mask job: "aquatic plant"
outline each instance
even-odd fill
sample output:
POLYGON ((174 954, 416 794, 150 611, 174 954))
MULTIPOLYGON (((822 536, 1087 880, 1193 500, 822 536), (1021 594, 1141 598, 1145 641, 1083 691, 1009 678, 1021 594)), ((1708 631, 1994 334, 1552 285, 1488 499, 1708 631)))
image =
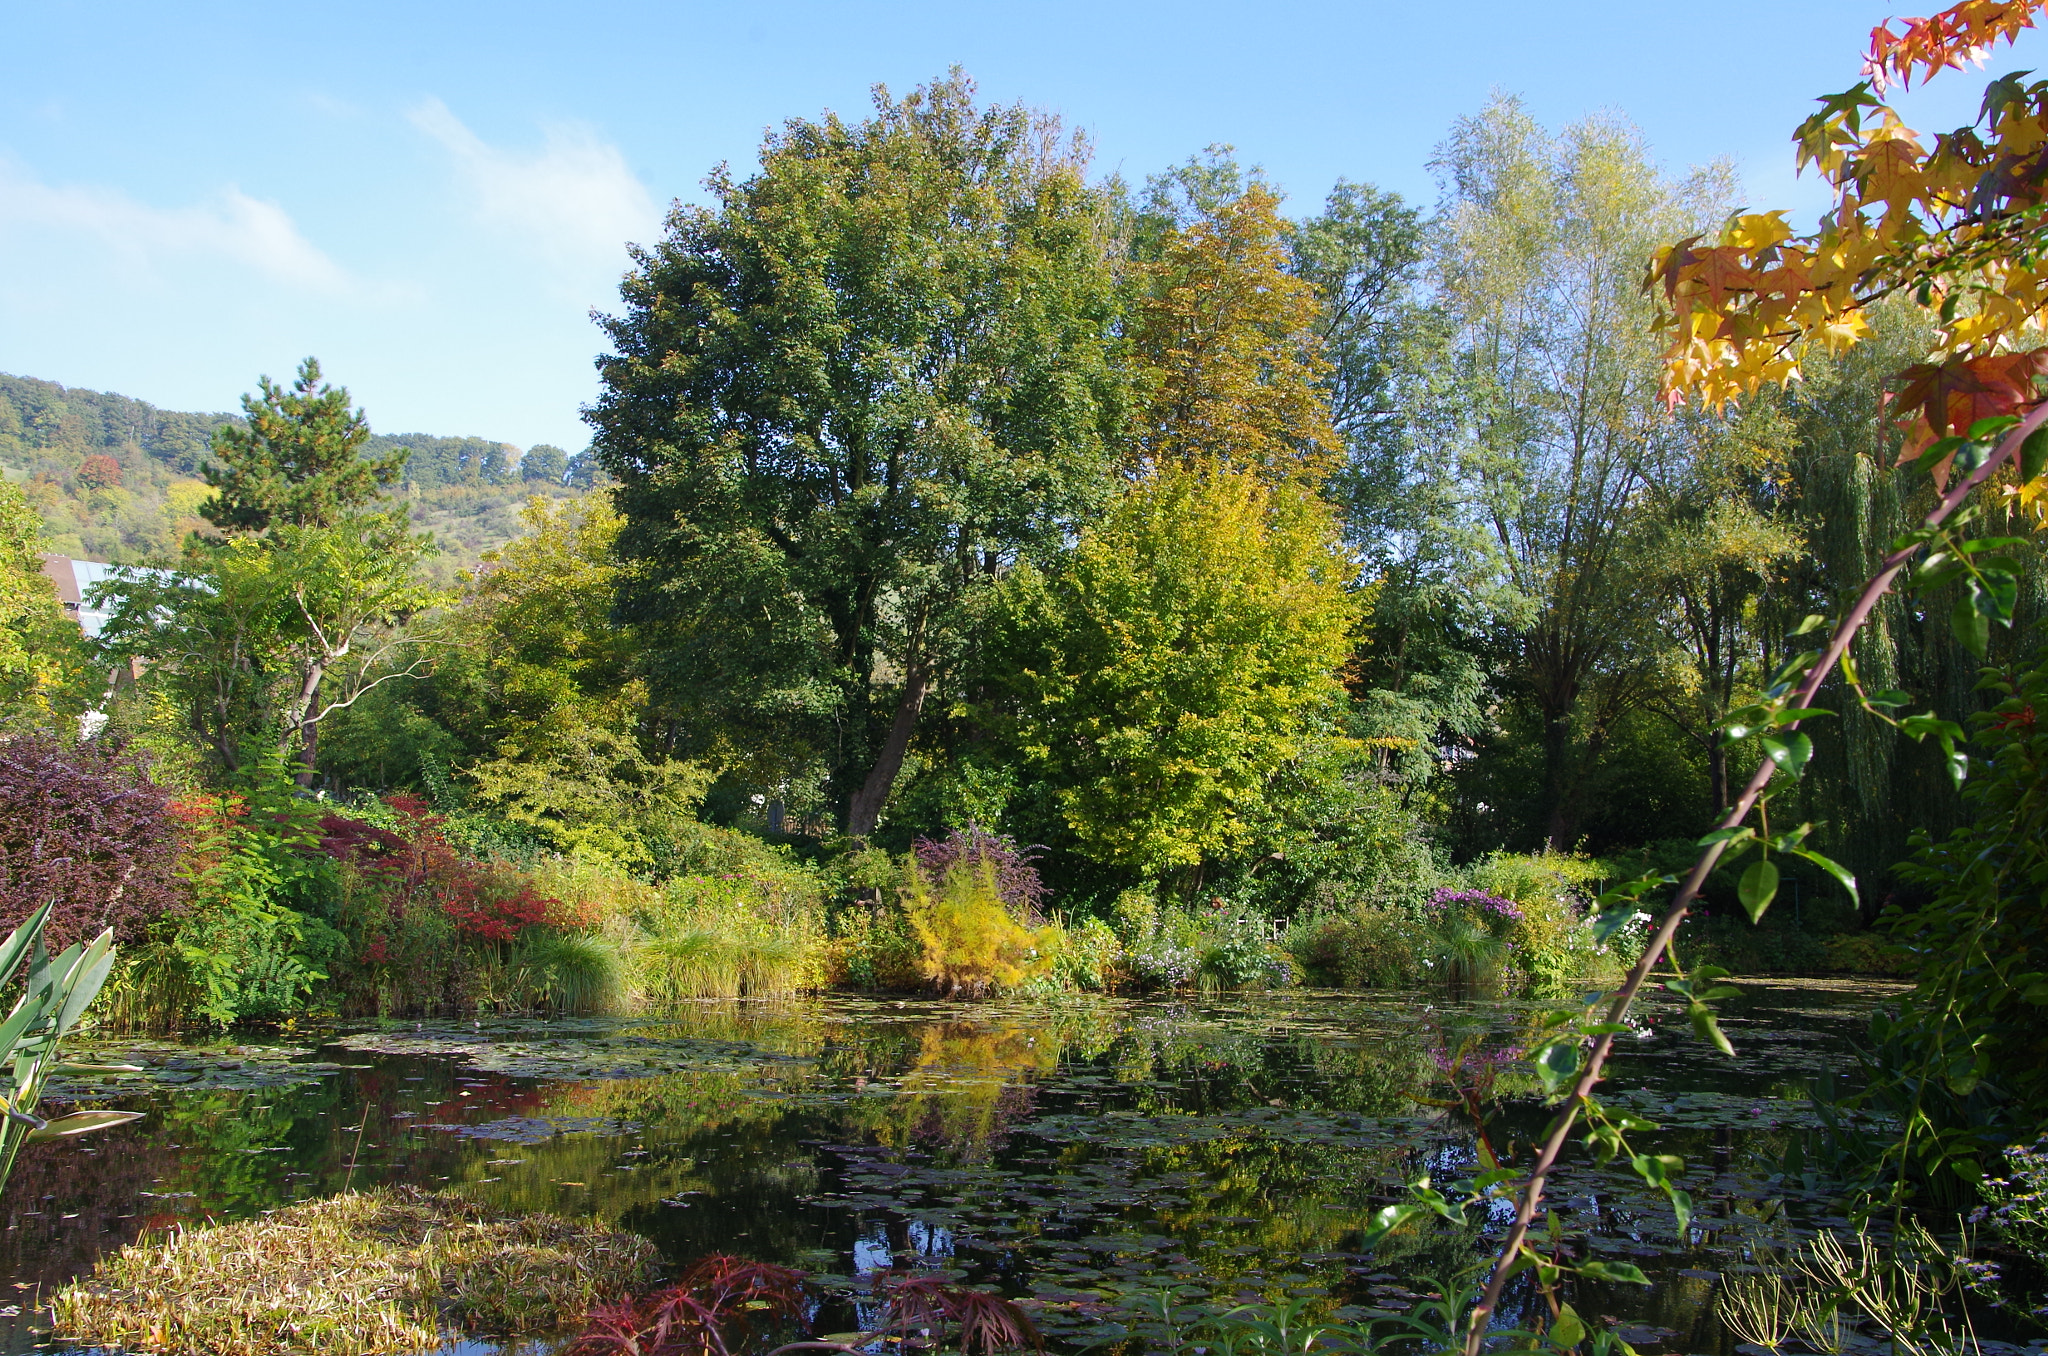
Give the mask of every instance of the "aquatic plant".
POLYGON ((804 987, 806 952, 800 939, 734 926, 730 920, 717 920, 708 925, 636 939, 629 953, 634 987, 642 1004, 657 1009, 671 1003, 701 998, 787 996, 804 987))
POLYGON ((353 1356, 439 1348, 449 1330, 535 1331, 581 1320, 592 1308, 647 1282, 658 1256, 647 1240, 591 1222, 576 1223, 543 1214, 508 1217, 455 1194, 403 1186, 290 1205, 257 1220, 183 1228, 142 1239, 100 1260, 90 1276, 63 1287, 52 1301, 55 1330, 72 1341, 150 1351, 206 1351, 212 1356, 353 1356))
POLYGON ((718 1254, 699 1259, 674 1285, 637 1298, 628 1298, 592 1309, 586 1330, 566 1349, 565 1356, 715 1356, 762 1348, 777 1335, 789 1335, 804 1320, 806 1294, 803 1274, 789 1268, 718 1254))
POLYGON ((618 950, 607 938, 583 933, 564 933, 535 929, 523 938, 511 960, 515 986, 531 996, 540 1005, 562 1014, 584 1014, 605 1011, 616 1007, 624 976, 624 962, 618 950))

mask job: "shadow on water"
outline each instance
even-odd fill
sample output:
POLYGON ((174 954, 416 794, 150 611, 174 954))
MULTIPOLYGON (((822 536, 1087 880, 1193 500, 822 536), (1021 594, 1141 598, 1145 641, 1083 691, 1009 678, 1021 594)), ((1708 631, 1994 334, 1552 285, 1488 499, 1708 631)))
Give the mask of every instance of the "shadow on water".
MULTIPOLYGON (((722 1250, 848 1279, 891 1266, 934 1269, 1026 1299, 1050 1337, 1077 1345, 1116 1336, 1135 1301, 1164 1292, 1198 1305, 1309 1295, 1339 1314, 1403 1308, 1485 1240, 1441 1232, 1400 1239, 1370 1259, 1355 1252, 1366 1219, 1420 1171, 1448 1180, 1474 1165, 1472 1124, 1448 1107, 1450 1067, 1495 1082, 1494 1148, 1520 1157, 1543 1120, 1514 1061, 1528 1008, 1510 1003, 1302 991, 1219 1001, 967 1005, 833 997, 774 1004, 701 1004, 666 1019, 391 1023, 329 1033, 316 1048, 111 1044, 152 1071, 77 1091, 149 1116, 96 1139, 31 1146, 0 1206, 0 1265, 18 1300, 10 1351, 31 1350, 35 1294, 87 1270, 98 1253, 175 1222, 252 1217, 293 1201, 391 1181, 457 1188, 496 1206, 604 1216, 653 1238, 672 1264, 722 1250)), ((1580 1309, 1611 1318, 1642 1350, 1730 1351, 1710 1309, 1716 1279, 1758 1246, 1815 1223, 1821 1205, 1774 1175, 1789 1132, 1807 1123, 1804 1080, 1845 1058, 1879 994, 1863 984, 1751 984, 1723 1021, 1741 1053, 1728 1061, 1694 1042, 1683 1020, 1654 1008, 1617 1062, 1609 1096, 1663 1124, 1653 1147, 1685 1156, 1699 1217, 1681 1240, 1669 1208, 1627 1177, 1573 1158, 1552 1199, 1597 1255, 1636 1262, 1658 1281, 1653 1289, 1587 1287, 1580 1309)))

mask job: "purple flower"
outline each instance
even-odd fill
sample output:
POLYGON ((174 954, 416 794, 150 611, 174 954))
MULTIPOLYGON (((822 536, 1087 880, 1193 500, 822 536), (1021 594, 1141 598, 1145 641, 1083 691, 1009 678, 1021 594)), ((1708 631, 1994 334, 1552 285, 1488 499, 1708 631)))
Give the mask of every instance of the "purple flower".
POLYGON ((1520 922, 1524 916, 1522 909, 1512 901, 1478 890, 1455 890, 1448 888, 1438 888, 1431 896, 1427 904, 1428 908, 1439 911, 1462 907, 1472 907, 1504 919, 1520 922))

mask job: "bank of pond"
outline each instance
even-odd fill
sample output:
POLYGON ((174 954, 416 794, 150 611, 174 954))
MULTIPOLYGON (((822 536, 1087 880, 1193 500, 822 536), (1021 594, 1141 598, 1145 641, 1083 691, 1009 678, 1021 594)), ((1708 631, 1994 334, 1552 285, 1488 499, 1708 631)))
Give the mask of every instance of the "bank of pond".
MULTIPOLYGON (((18 1294, 11 1351, 56 1345, 210 1352, 660 1350, 648 1297, 713 1265, 741 1322, 717 1340, 761 1352, 808 1332, 875 1350, 926 1340, 991 1351, 1003 1335, 1065 1351, 1215 1349, 1219 1319, 1266 1333, 1249 1344, 1269 1352, 1376 1330, 1397 1348, 1471 1265, 1503 1224, 1410 1226, 1364 1251, 1372 1215, 1424 1174, 1441 1185, 1474 1173, 1484 1151, 1518 1161, 1546 1115, 1519 1058, 1532 1006, 1512 1000, 1297 990, 1215 998, 945 1001, 837 996, 682 1004, 660 1017, 418 1019, 343 1023, 260 1045, 103 1036, 90 1055, 141 1071, 72 1077, 55 1094, 147 1115, 94 1138, 29 1145, 6 1194, 0 1260, 18 1294)), ((1727 1296, 1748 1278, 1784 1272, 1817 1239, 1854 1238, 1833 1184, 1812 1166, 1820 1093, 1837 1091, 1874 1006, 1895 989, 1873 981, 1750 982, 1722 1020, 1738 1051, 1730 1060, 1694 1039, 1680 1011, 1650 1002, 1615 1063, 1608 1102, 1658 1124, 1637 1147, 1681 1156, 1696 1214, 1682 1232, 1669 1204, 1625 1167, 1570 1157, 1550 1200, 1573 1256, 1640 1265, 1651 1285, 1568 1281, 1572 1309, 1640 1352, 1733 1353, 1746 1338, 1727 1296)), ((1505 1329, 1548 1317, 1526 1275, 1497 1321, 1505 1329)), ((1841 1351, 1874 1340, 1868 1323, 1843 1326, 1841 1351)), ((1979 1319, 1986 1351, 2003 1334, 1979 1319)))

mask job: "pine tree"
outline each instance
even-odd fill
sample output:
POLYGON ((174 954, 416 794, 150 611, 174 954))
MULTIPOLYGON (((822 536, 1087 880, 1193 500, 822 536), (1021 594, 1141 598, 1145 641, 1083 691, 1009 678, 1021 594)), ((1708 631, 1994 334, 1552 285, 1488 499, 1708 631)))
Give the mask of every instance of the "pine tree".
POLYGON ((371 434, 362 410, 351 408, 347 389, 323 384, 318 361, 310 356, 301 364, 295 383, 288 390, 260 377, 260 395, 242 397, 247 426, 227 425, 214 434, 211 452, 224 465, 203 467, 203 476, 216 493, 199 507, 201 515, 223 530, 261 532, 277 524, 316 527, 332 527, 350 510, 375 500, 378 489, 399 479, 407 454, 404 448, 382 459, 365 460, 359 450, 371 434))

